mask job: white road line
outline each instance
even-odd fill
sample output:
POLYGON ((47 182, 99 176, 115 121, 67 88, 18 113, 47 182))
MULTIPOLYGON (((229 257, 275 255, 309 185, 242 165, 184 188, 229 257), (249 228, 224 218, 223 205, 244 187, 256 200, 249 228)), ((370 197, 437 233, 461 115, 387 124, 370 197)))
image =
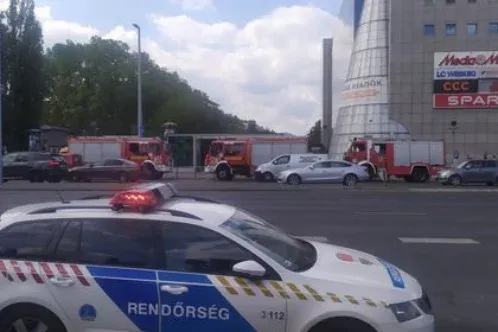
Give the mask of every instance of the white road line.
POLYGON ((412 212, 392 211, 354 211, 353 214, 360 215, 376 215, 395 216, 426 216, 428 212, 412 212))
POLYGON ((451 192, 494 192, 498 193, 498 189, 489 189, 481 188, 483 189, 473 188, 409 188, 409 191, 414 192, 446 192, 444 193, 451 192))
POLYGON ((327 242, 328 240, 328 238, 327 237, 313 236, 297 236, 295 237, 300 238, 313 241, 323 242, 327 242))
POLYGON ((481 243, 477 241, 469 238, 420 238, 404 237, 400 237, 399 240, 404 243, 408 243, 431 244, 458 244, 462 245, 467 244, 479 244, 481 243))

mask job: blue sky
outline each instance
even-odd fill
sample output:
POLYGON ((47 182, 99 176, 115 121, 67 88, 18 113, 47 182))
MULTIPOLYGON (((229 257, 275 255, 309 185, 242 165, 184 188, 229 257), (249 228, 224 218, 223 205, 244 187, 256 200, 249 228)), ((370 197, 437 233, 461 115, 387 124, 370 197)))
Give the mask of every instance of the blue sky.
MULTIPOLYGON (((143 49, 160 65, 177 72, 195 88, 205 91, 224 111, 282 132, 305 134, 321 116, 321 88, 322 52, 321 47, 323 38, 334 37, 334 101, 339 101, 349 58, 352 36, 350 26, 337 17, 343 0, 121 0, 36 0, 38 17, 42 24, 46 46, 69 39, 78 42, 85 42, 94 34, 123 41, 136 48, 136 33, 131 25, 136 22, 142 27, 143 49), (187 9, 181 3, 204 2, 212 1, 213 5, 195 10, 187 9)), ((4 7, 7 0, 0 0, 4 7)))
POLYGON ((197 20, 208 23, 223 21, 231 22, 240 27, 255 18, 265 14, 278 7, 296 5, 315 6, 333 14, 338 14, 342 0, 253 0, 249 1, 231 0, 213 0, 214 8, 209 8, 202 10, 184 10, 180 4, 167 0, 120 0, 117 6, 118 0, 86 0, 82 1, 72 0, 38 0, 37 4, 50 6, 54 17, 86 25, 91 25, 103 31, 109 30, 118 25, 126 26, 133 22, 140 24, 144 31, 154 34, 152 27, 147 18, 151 13, 167 16, 181 15, 185 14, 197 20))

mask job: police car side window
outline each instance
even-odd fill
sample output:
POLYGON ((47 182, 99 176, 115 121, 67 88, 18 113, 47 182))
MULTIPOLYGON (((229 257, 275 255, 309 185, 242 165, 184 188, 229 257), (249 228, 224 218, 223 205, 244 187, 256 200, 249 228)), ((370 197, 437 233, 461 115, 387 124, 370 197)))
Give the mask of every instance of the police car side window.
POLYGON ((169 223, 163 227, 163 238, 166 260, 166 268, 171 271, 195 273, 210 274, 233 275, 232 268, 234 264, 242 261, 254 259, 252 254, 229 239, 213 231, 200 227, 192 225, 175 223, 169 223))
POLYGON ((89 264, 115 266, 141 268, 158 268, 159 239, 158 235, 159 229, 156 223, 145 220, 140 220, 124 219, 120 220, 112 219, 100 219, 98 220, 83 220, 82 225, 81 239, 78 262, 85 264, 89 264))
POLYGON ((81 221, 71 221, 66 227, 64 231, 62 236, 59 241, 55 253, 55 260, 63 262, 77 262, 80 241, 81 229, 81 221))
POLYGON ((5 229, 0 232, 0 257, 6 258, 27 259, 31 259, 35 260, 43 257, 52 238, 55 231, 61 223, 54 221, 35 221, 33 222, 24 222, 19 224, 15 224, 5 229))

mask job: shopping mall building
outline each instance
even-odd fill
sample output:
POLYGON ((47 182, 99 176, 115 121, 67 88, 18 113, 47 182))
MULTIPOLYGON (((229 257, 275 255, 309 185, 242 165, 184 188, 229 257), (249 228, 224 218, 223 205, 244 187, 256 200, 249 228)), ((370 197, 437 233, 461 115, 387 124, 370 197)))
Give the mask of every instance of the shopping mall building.
POLYGON ((498 0, 345 0, 354 4, 355 38, 346 80, 330 146, 331 154, 343 153, 354 137, 369 137, 387 139, 446 140, 447 161, 452 159, 453 152, 458 151, 460 161, 469 155, 474 157, 481 156, 486 152, 498 155, 498 0))

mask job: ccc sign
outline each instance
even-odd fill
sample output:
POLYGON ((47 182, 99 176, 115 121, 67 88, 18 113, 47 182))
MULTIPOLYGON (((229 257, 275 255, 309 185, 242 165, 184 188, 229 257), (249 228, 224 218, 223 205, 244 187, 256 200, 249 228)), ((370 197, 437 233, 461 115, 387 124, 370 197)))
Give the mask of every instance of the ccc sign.
POLYGON ((445 94, 466 93, 478 93, 478 80, 435 80, 434 83, 434 93, 439 94, 445 94))

